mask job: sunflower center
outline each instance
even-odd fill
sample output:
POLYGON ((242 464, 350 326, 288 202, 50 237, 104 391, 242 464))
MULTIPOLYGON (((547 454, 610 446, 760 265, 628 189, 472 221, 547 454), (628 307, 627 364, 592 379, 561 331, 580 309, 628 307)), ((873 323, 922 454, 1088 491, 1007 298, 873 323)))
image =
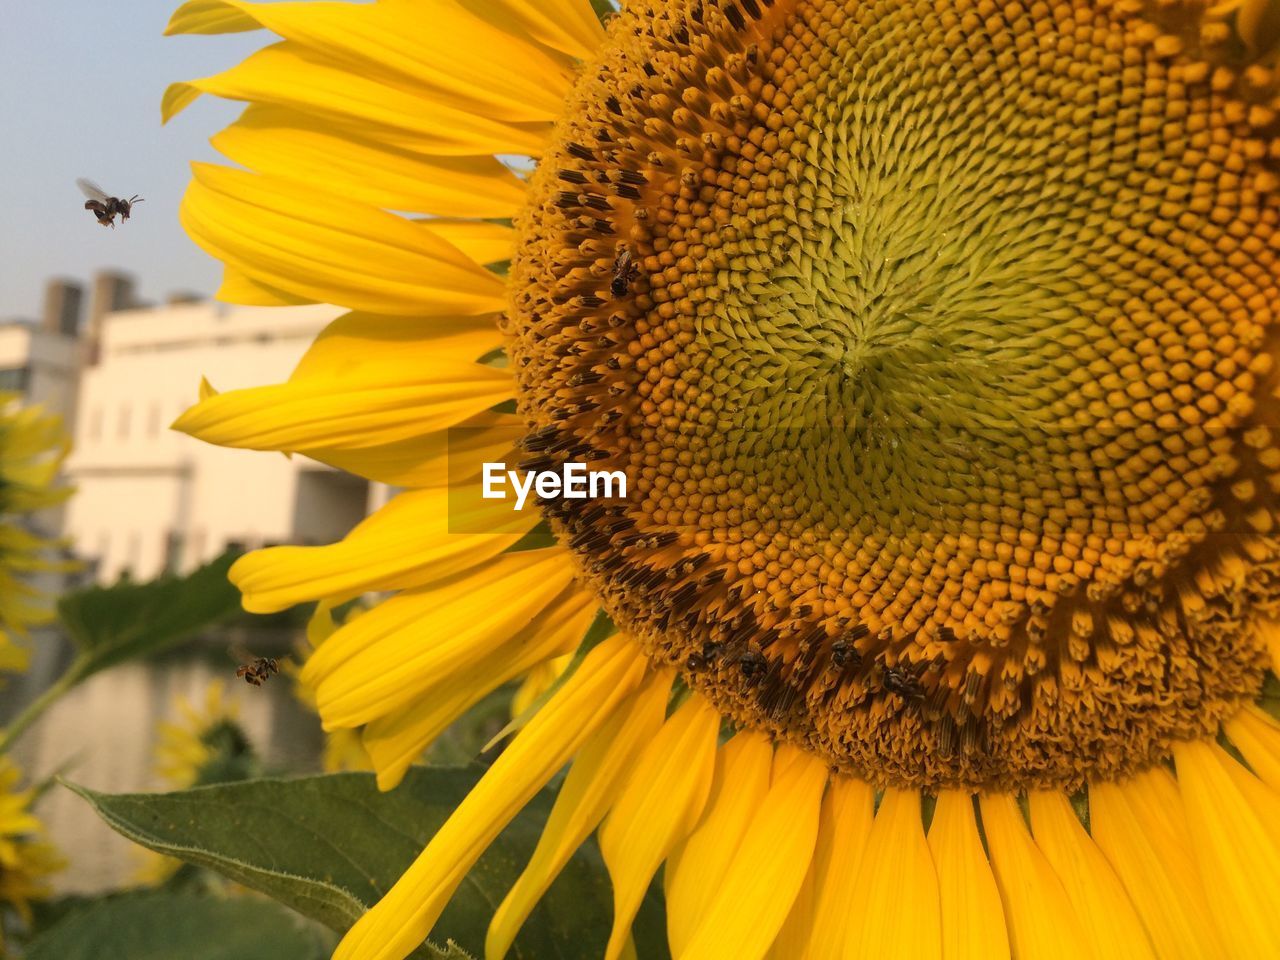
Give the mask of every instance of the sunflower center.
POLYGON ((1182 13, 1168 22, 1142 19, 1142 3, 653 1, 629 3, 576 89, 522 219, 509 322, 533 469, 586 460, 630 477, 626 503, 545 502, 544 507, 614 616, 658 662, 675 664, 734 721, 803 744, 838 767, 883 785, 1068 785, 1131 771, 1166 756, 1173 741, 1205 735, 1258 689, 1267 660, 1254 620, 1280 615, 1279 542, 1272 536, 1280 471, 1272 314, 1277 298, 1273 82, 1230 28, 1182 13))

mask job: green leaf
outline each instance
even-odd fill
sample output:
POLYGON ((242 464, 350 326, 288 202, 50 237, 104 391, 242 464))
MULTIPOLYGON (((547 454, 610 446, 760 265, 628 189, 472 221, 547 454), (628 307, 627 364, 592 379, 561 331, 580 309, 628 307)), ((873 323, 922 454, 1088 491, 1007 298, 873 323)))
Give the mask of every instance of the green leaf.
MULTIPOLYGON (((482 768, 414 768, 394 792, 379 793, 372 774, 344 774, 289 780, 262 780, 205 787, 172 794, 107 795, 73 786, 116 831, 148 848, 215 870, 341 932, 389 889, 483 774, 482 768)), ((593 960, 602 954, 612 919, 612 890, 593 839, 576 854, 528 921, 509 956, 517 960, 593 960)), ((527 862, 555 797, 551 790, 543 790, 511 824, 469 874, 431 934, 436 943, 452 942, 471 955, 481 956, 488 921, 527 862)), ((634 931, 641 960, 660 960, 668 955, 659 893, 654 889, 647 898, 634 931)))
POLYGON ((58 602, 59 617, 80 654, 72 668, 77 682, 101 670, 135 658, 155 654, 174 645, 198 631, 233 615, 239 608, 239 593, 227 578, 229 568, 239 554, 229 552, 184 578, 168 576, 142 584, 124 582, 108 587, 93 587, 64 595, 58 602))
POLYGON ((147 891, 93 901, 74 910, 28 945, 26 960, 176 960, 327 960, 332 946, 319 929, 309 927, 295 915, 268 901, 247 898, 219 899, 194 895, 147 891))

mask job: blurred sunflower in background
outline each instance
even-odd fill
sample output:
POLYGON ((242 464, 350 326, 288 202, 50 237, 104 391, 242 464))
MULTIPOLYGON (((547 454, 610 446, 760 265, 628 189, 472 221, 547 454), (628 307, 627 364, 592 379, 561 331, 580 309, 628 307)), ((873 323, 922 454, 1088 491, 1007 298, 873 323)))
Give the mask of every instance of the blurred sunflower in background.
POLYGON ((563 678, 398 885, 347 933, 337 958, 394 960, 417 947, 484 848, 555 773, 570 765, 537 852, 493 918, 485 953, 497 959, 571 853, 597 827, 616 902, 608 958, 620 956, 645 888, 661 867, 675 957, 1280 957, 1280 725, 1257 706, 1280 651, 1280 481, 1275 318, 1280 230, 1280 14, 1270 2, 734 0, 631 0, 602 27, 587 0, 386 0, 372 5, 191 0, 173 15, 173 34, 268 29, 283 38, 223 74, 170 87, 166 119, 205 92, 250 104, 212 143, 242 170, 198 163, 181 215, 191 237, 226 266, 222 298, 255 305, 323 301, 346 307, 284 384, 205 396, 175 426, 214 444, 298 453, 406 490, 337 545, 266 550, 240 560, 232 574, 254 612, 387 590, 395 595, 336 629, 303 668, 326 729, 359 729, 383 788, 392 788, 436 735, 491 690, 577 651, 563 678), (541 500, 535 512, 479 497, 482 460, 550 471, 581 461, 630 478, 624 501, 541 500))
POLYGON ((48 897, 51 892, 47 878, 65 867, 65 863, 54 846, 44 840, 44 827, 30 810, 38 791, 31 788, 19 791, 20 771, 6 756, 0 756, 0 957, 5 955, 5 926, 2 913, 6 907, 13 909, 26 925, 31 923, 30 901, 48 897))
MULTIPOLYGON (((57 485, 57 475, 70 447, 60 418, 37 407, 23 407, 17 394, 0 393, 0 673, 26 671, 30 658, 28 643, 31 628, 53 622, 54 612, 36 578, 40 573, 66 569, 69 565, 50 556, 58 542, 42 534, 34 521, 39 511, 58 505, 70 495, 71 489, 57 485)), ((44 839, 44 827, 31 809, 40 792, 37 788, 17 789, 23 775, 15 764, 0 752, 0 957, 5 955, 5 908, 13 910, 24 924, 31 924, 30 902, 50 896, 47 878, 66 866, 55 847, 44 839)))
POLYGON ((30 628, 51 622, 54 614, 38 586, 30 581, 33 574, 62 567, 48 555, 56 543, 32 527, 32 514, 65 501, 72 491, 56 484, 57 475, 69 450, 69 441, 64 432, 60 418, 37 407, 22 407, 16 394, 0 393, 0 672, 25 670, 29 661, 28 641, 30 628))
MULTIPOLYGON (((209 683, 198 702, 181 696, 174 698, 170 711, 172 718, 157 723, 153 770, 166 790, 184 790, 193 787, 244 780, 261 773, 260 761, 241 724, 239 700, 228 699, 223 681, 209 683)), ((183 868, 183 861, 138 847, 139 863, 135 881, 142 886, 160 886, 172 880, 183 868)))
POLYGON ((201 785, 247 779, 258 769, 259 761, 241 724, 239 701, 228 698, 223 681, 214 681, 205 688, 202 702, 196 703, 184 697, 176 697, 171 708, 174 718, 157 723, 154 771, 168 790, 180 790, 201 785))

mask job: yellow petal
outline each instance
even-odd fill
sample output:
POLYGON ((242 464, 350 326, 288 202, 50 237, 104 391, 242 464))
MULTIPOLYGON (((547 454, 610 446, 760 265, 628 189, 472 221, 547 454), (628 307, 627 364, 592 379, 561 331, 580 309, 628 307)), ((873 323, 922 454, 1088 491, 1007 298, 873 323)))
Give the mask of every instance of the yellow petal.
POLYGON ((234 448, 306 453, 312 449, 352 451, 398 443, 426 433, 445 430, 511 397, 514 388, 508 373, 479 365, 459 365, 436 379, 414 385, 338 384, 313 381, 256 387, 222 393, 186 410, 171 427, 210 444, 234 448))
POLYGON ((928 842, 938 876, 942 927, 942 959, 947 960, 997 960, 1010 956, 1007 928, 997 884, 978 832, 972 796, 967 790, 944 790, 938 797, 928 836, 928 842))
POLYGON ((780 960, 821 960, 825 957, 840 957, 848 939, 849 923, 855 909, 856 888, 865 849, 874 822, 874 792, 868 784, 855 778, 838 776, 831 781, 823 801, 818 839, 810 871, 810 903, 799 901, 779 938, 779 944, 789 944, 787 951, 778 955, 780 960))
POLYGON ((249 31, 262 28, 260 22, 249 14, 228 5, 222 0, 189 0, 174 12, 165 30, 165 35, 186 34, 218 34, 249 31))
POLYGON ((321 547, 281 546, 253 552, 234 563, 229 576, 243 594, 244 609, 254 612, 276 612, 298 603, 330 597, 350 597, 366 591, 402 589, 429 583, 482 563, 516 543, 537 522, 537 516, 495 510, 496 501, 474 501, 477 510, 493 511, 479 515, 494 533, 450 533, 451 523, 468 530, 482 528, 476 517, 450 512, 455 504, 448 489, 440 488, 400 494, 356 527, 339 543, 321 547))
POLYGON ((825 763, 792 746, 781 746, 775 760, 773 781, 766 796, 760 800, 745 834, 736 846, 731 864, 714 889, 713 896, 686 951, 677 953, 684 960, 718 960, 727 956, 740 960, 758 960, 766 955, 785 919, 811 863, 819 825, 819 811, 828 773, 825 763))
MULTIPOLYGON (((550 47, 580 59, 588 59, 596 52, 604 36, 599 20, 588 0, 466 0, 460 0, 464 6, 482 16, 488 21, 519 35, 527 34, 550 47)), ((414 0, 395 0, 396 4, 412 3, 414 0)))
POLYGON ((923 829, 919 791, 890 788, 885 792, 871 830, 854 887, 853 907, 844 954, 845 960, 859 960, 866 957, 921 960, 941 957, 941 919, 938 880, 923 829))
MULTIPOLYGON (((378 75, 390 84, 412 91, 432 105, 443 103, 509 122, 555 121, 572 79, 562 61, 543 52, 540 47, 497 28, 449 0, 416 0, 415 5, 291 2, 262 4, 223 0, 224 7, 251 18, 283 38, 348 67, 358 76, 378 75)), ((209 0, 200 0, 205 20, 217 15, 209 0)), ((165 32, 174 33, 175 22, 197 22, 195 16, 179 20, 180 9, 165 32)))
POLYGON ((349 129, 361 138, 430 155, 453 156, 515 155, 540 156, 550 134, 550 122, 511 122, 484 116, 470 107, 448 102, 425 103, 422 92, 380 75, 363 74, 298 44, 284 41, 257 51, 237 66, 214 76, 169 85, 162 98, 162 122, 167 122, 204 93, 245 102, 270 104, 309 114, 337 131, 349 129))
POLYGON ((502 343, 495 325, 486 318, 442 318, 434 320, 353 313, 340 317, 323 330, 300 360, 290 378, 291 383, 325 379, 332 388, 350 382, 394 384, 413 384, 429 378, 429 372, 475 361, 502 343))
MULTIPOLYGON (((442 453, 446 453, 444 428, 464 423, 510 392, 509 375, 474 362, 498 345, 497 331, 485 318, 442 318, 431 321, 353 313, 334 320, 313 343, 285 385, 222 393, 202 389, 201 402, 178 418, 175 428, 220 445, 295 451, 358 449, 404 443, 403 434, 415 440, 432 430, 442 453), (316 407, 339 408, 329 418, 319 416, 316 407), (409 402, 404 387, 415 388, 416 402, 409 402)), ((473 430, 469 427, 461 431, 464 441, 473 430)))
POLYGON ((1280 887, 1280 851, 1274 830, 1264 825, 1264 816, 1274 824, 1280 815, 1280 799, 1274 798, 1261 809, 1239 787, 1227 765, 1237 766, 1239 774, 1250 776, 1216 745, 1205 741, 1174 744, 1177 780, 1185 807, 1190 841, 1204 881, 1204 889, 1231 957, 1280 957, 1280 887))
POLYGON ((1033 834, 1037 845, 1051 865, 1062 883, 1097 957, 1105 957, 1114 954, 1137 960, 1156 957, 1146 932, 1123 886, 1105 856, 1086 832, 1075 814, 1067 797, 1059 792, 1034 792, 1029 797, 1033 834))
POLYGON ((755 813, 768 790, 774 753, 769 738, 764 734, 743 732, 735 736, 718 751, 712 789, 701 821, 689 838, 673 850, 664 869, 668 939, 673 956, 682 956, 716 892, 755 813))
POLYGON ((333 615, 334 604, 330 601, 320 601, 316 605, 312 615, 308 620, 306 631, 307 642, 312 649, 318 648, 321 644, 335 633, 338 628, 338 624, 333 615))
POLYGON ((1267 785, 1253 774, 1244 764, 1237 762, 1216 744, 1213 745, 1223 769, 1245 801, 1256 812, 1258 821, 1265 832, 1270 836, 1273 846, 1280 850, 1280 793, 1267 785))
POLYGON ((646 672, 646 663, 631 639, 620 636, 597 645, 573 675, 505 749, 424 850, 381 901, 357 921, 338 946, 332 960, 402 960, 427 937, 450 898, 473 865, 502 830, 640 684, 646 672))
POLYGON ((504 282, 427 228, 367 205, 336 196, 322 196, 285 177, 270 177, 198 162, 181 208, 182 223, 194 241, 209 253, 256 281, 292 295, 374 313, 434 317, 461 317, 498 312, 505 306, 504 282))
POLYGON ((422 222, 434 234, 460 250, 476 263, 493 265, 512 259, 515 246, 515 231, 509 226, 481 221, 434 218, 422 222))
POLYGON ((297 111, 261 104, 251 104, 236 122, 212 138, 212 145, 232 161, 260 173, 285 177, 318 190, 385 209, 458 217, 511 218, 524 201, 524 184, 494 157, 427 157, 365 138, 352 131, 337 131, 323 120, 297 111))
POLYGON ((235 268, 224 266, 222 282, 214 295, 215 299, 228 303, 255 306, 287 306, 314 303, 315 301, 288 293, 254 280, 235 268))
MULTIPOLYGON (((811 925, 814 914, 815 892, 815 863, 811 861, 809 869, 791 906, 789 913, 766 956, 768 960, 805 960, 815 955, 808 951, 811 940, 811 925)), ((819 836, 821 841, 824 820, 820 815, 819 836)))
POLYGON ((408 704, 435 678, 453 677, 476 664, 528 626, 573 583, 573 566, 564 547, 506 553, 475 571, 466 571, 424 589, 401 592, 344 625, 310 657, 301 674, 304 683, 315 686, 317 708, 327 728, 359 726, 408 704))
POLYGON ((395 442, 355 448, 309 447, 303 452, 311 458, 357 475, 396 487, 416 488, 451 485, 456 491, 468 485, 481 488, 484 463, 517 464, 528 455, 516 445, 527 432, 524 421, 518 416, 485 411, 446 430, 395 442))
POLYGON ((613 882, 614 899, 613 927, 604 960, 617 960, 633 920, 652 877, 671 849, 690 833, 701 814, 711 786, 720 718, 713 705, 695 693, 667 722, 644 751, 600 831, 600 848, 613 882))
POLYGON ((673 677, 669 671, 652 675, 632 699, 584 745, 569 771, 528 865, 492 917, 485 944, 485 960, 498 960, 505 956, 525 920, 564 866, 612 806, 637 759, 662 726, 673 677))
POLYGON ((1199 871, 1187 846, 1187 828, 1177 790, 1167 772, 1157 768, 1136 776, 1123 784, 1097 783, 1089 785, 1091 834, 1122 882, 1160 958, 1193 958, 1226 956, 1206 901, 1199 871))
POLYGON ((981 797, 981 814, 993 869, 1001 896, 1014 957, 1034 957, 1038 960, 1077 960, 1094 955, 1081 933, 1081 924, 1060 881, 1048 861, 1034 843, 1015 799, 1008 794, 992 794, 981 797))
POLYGON ((379 790, 390 790, 398 784, 409 767, 437 737, 459 717, 495 689, 543 662, 571 653, 579 646, 598 610, 598 599, 590 590, 581 589, 550 606, 527 631, 513 638, 511 644, 497 649, 471 668, 459 674, 441 678, 421 691, 420 697, 401 710, 393 711, 365 726, 362 731, 362 743, 376 771, 379 790))
POLYGON ((23 646, 17 645, 4 630, 0 629, 0 671, 9 672, 25 672, 30 661, 30 651, 23 646))
POLYGON ((1223 726, 1227 735, 1260 779, 1274 789, 1280 789, 1280 724, 1269 714, 1251 703, 1223 726))
POLYGON ((1126 797, 1139 816, 1150 822, 1152 831, 1163 831, 1165 843, 1170 835, 1179 840, 1185 840, 1186 834, 1185 814, 1177 783, 1169 769, 1158 765, 1128 780, 1126 797))

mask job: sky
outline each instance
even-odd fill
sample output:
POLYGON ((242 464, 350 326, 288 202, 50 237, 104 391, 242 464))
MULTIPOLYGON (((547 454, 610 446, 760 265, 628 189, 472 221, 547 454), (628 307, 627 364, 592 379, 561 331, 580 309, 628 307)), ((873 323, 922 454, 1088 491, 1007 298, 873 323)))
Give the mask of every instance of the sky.
POLYGON ((87 280, 100 268, 122 269, 137 276, 141 298, 156 301, 177 290, 211 294, 219 283, 220 268, 186 237, 178 222, 178 206, 189 176, 190 160, 217 158, 207 139, 237 116, 243 105, 203 97, 163 128, 160 123, 160 99, 168 82, 219 73, 268 41, 262 32, 200 37, 163 37, 161 32, 180 0, 47 0, 43 2, 7 4, 0 39, 0 318, 39 318, 45 280, 56 275, 87 280), (76 177, 89 177, 113 195, 146 197, 128 222, 112 230, 97 226, 75 184, 76 177))

